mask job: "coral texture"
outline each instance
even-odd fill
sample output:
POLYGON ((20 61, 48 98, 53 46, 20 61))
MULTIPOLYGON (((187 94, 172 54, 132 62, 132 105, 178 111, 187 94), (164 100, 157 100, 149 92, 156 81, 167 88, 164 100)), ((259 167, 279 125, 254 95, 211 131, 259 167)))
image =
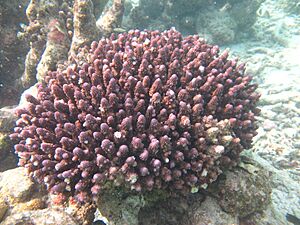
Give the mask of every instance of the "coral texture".
MULTIPOLYGON (((25 66, 25 70, 22 76, 16 83, 23 88, 28 88, 37 82, 42 82, 48 70, 54 70, 64 61, 68 59, 76 61, 76 54, 79 48, 88 45, 102 34, 109 34, 113 28, 119 27, 123 13, 123 7, 124 1, 112 0, 112 6, 107 6, 108 11, 102 12, 107 2, 100 0, 77 0, 71 1, 51 0, 44 1, 36 0, 30 0, 26 12, 29 24, 22 26, 24 31, 19 33, 19 37, 30 43, 30 49, 26 57, 25 66), (110 19, 98 21, 97 24, 101 28, 101 32, 97 27, 94 12, 106 18, 110 15, 110 19), (112 18, 112 13, 116 14, 112 18), (95 4, 95 10, 93 6, 95 4)), ((1 86, 0 93, 1 95, 1 86)))
POLYGON ((227 50, 220 54, 218 46, 210 45, 196 35, 183 38, 181 34, 173 29, 161 33, 157 31, 144 31, 134 30, 92 43, 90 49, 82 48, 78 54, 78 58, 86 57, 86 61, 81 60, 62 71, 49 72, 45 79, 45 85, 39 84, 37 97, 26 94, 28 105, 16 111, 19 117, 11 138, 18 141, 14 148, 20 158, 19 165, 26 167, 34 178, 45 183, 50 191, 56 193, 68 193, 75 196, 80 201, 85 201, 107 187, 122 185, 138 192, 156 189, 185 193, 206 187, 217 178, 224 168, 236 165, 241 151, 251 146, 251 140, 256 133, 255 116, 260 111, 255 107, 260 95, 254 91, 258 85, 250 83, 251 77, 244 74, 245 64, 237 64, 237 59, 229 60, 227 50))

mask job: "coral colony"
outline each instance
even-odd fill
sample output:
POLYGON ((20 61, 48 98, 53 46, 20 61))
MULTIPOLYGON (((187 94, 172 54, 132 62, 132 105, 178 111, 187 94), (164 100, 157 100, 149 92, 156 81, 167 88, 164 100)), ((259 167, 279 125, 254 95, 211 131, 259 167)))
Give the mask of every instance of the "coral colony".
POLYGON ((251 83, 251 77, 244 74, 245 69, 244 64, 237 64, 237 59, 229 60, 227 50, 220 54, 218 46, 210 45, 196 35, 184 37, 177 30, 172 29, 162 33, 158 31, 145 31, 133 30, 126 33, 111 36, 92 43, 90 49, 82 49, 77 55, 85 55, 87 60, 70 65, 62 72, 57 71, 49 72, 45 79, 45 84, 38 84, 38 93, 36 97, 25 95, 28 102, 26 107, 16 111, 19 118, 11 138, 16 141, 15 150, 19 157, 19 165, 24 166, 35 179, 41 183, 45 183, 50 192, 74 196, 81 202, 87 201, 109 186, 120 186, 141 192, 162 189, 172 192, 187 193, 202 188, 206 188, 209 183, 214 182, 223 169, 237 165, 241 150, 251 147, 251 140, 256 134, 255 116, 260 112, 255 106, 260 96, 256 91, 257 85, 251 83))

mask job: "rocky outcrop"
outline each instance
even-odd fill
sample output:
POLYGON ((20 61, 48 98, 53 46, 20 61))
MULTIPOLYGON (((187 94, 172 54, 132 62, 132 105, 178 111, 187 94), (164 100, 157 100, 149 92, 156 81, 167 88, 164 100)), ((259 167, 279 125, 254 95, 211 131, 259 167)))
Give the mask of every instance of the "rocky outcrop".
POLYGON ((60 196, 49 196, 45 191, 45 189, 33 181, 27 176, 26 169, 19 167, 19 168, 8 170, 0 174, 0 219, 1 225, 6 225, 17 224, 21 225, 36 224, 42 225, 43 224, 81 225, 88 225, 92 223, 94 216, 95 207, 91 204, 79 205, 71 200, 67 202, 63 205, 60 196))
MULTIPOLYGON (((109 220, 109 224, 148 225, 152 224, 177 225, 182 225, 186 224, 193 225, 207 225, 205 224, 220 225, 237 224, 241 221, 244 221, 254 214, 259 216, 269 206, 271 198, 271 185, 268 178, 270 174, 259 165, 249 158, 244 157, 244 159, 235 170, 224 173, 217 182, 212 184, 206 191, 200 190, 199 193, 190 194, 185 197, 181 196, 171 197, 166 193, 156 194, 152 196, 140 195, 139 196, 122 193, 122 189, 101 196, 98 201, 98 208, 102 214, 109 220)), ((257 224, 260 224, 260 220, 256 218, 257 224)))
POLYGON ((13 152, 13 144, 9 138, 8 136, 12 130, 15 122, 16 118, 14 114, 14 110, 13 107, 5 107, 0 109, 0 172, 9 169, 15 168, 17 165, 17 157, 13 152))

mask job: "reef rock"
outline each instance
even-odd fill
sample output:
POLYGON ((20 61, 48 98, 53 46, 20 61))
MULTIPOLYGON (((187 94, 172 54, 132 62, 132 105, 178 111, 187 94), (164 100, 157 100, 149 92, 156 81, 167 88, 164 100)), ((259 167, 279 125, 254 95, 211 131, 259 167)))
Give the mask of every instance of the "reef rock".
POLYGON ((250 158, 260 165, 265 172, 269 173, 269 175, 266 179, 271 187, 272 193, 270 196, 270 204, 261 212, 256 212, 241 219, 246 222, 251 221, 255 224, 263 225, 276 224, 293 224, 288 222, 286 218, 287 214, 300 218, 299 189, 299 180, 298 176, 292 176, 292 174, 287 173, 286 170, 280 170, 274 167, 269 160, 266 160, 260 157, 258 154, 251 151, 246 151, 242 154, 250 158))
POLYGON ((63 205, 61 204, 63 199, 59 196, 48 195, 44 188, 31 180, 31 179, 27 174, 26 169, 20 167, 12 170, 8 170, 0 174, 0 220, 1 224, 22 224, 26 225, 31 224, 63 224, 74 225, 72 224, 88 225, 92 223, 94 216, 95 207, 91 204, 78 204, 73 200, 71 199, 63 205))
POLYGON ((27 201, 32 195, 34 190, 35 190, 34 183, 27 175, 25 169, 20 167, 14 169, 8 170, 4 172, 0 175, 0 189, 1 191, 0 198, 6 199, 4 200, 12 204, 14 203, 27 201), (18 184, 23 184, 21 185, 16 185, 18 184))
POLYGON ((9 207, 5 201, 3 200, 5 199, 0 198, 0 221, 1 221, 7 211, 9 207))
POLYGON ((218 200, 215 199, 211 197, 207 197, 206 199, 200 206, 196 204, 193 204, 190 209, 188 213, 187 223, 181 223, 181 225, 187 224, 188 225, 221 225, 238 224, 238 219, 236 215, 232 215, 225 212, 222 209, 218 203, 218 200))
POLYGON ((17 165, 17 159, 16 155, 12 152, 13 146, 11 141, 8 136, 8 135, 12 130, 16 119, 13 108, 9 107, 5 107, 0 109, 0 171, 6 171, 4 170, 15 168, 17 165))
POLYGON ((41 209, 43 210, 29 211, 23 211, 9 216, 0 224, 3 225, 7 225, 16 224, 21 225, 36 224, 40 225, 53 224, 53 225, 57 224, 64 225, 82 225, 73 218, 65 212, 63 210, 45 209, 41 209))
POLYGON ((228 12, 222 12, 218 11, 214 12, 211 10, 209 10, 202 13, 199 13, 199 15, 197 19, 196 26, 197 33, 198 33, 203 36, 210 41, 217 44, 227 44, 231 42, 235 39, 236 32, 235 31, 237 26, 236 21, 232 18, 228 12))
POLYGON ((271 185, 268 179, 270 175, 268 171, 265 171, 257 166, 245 162, 241 162, 236 170, 229 172, 225 174, 226 179, 220 179, 218 185, 219 200, 219 204, 225 212, 237 215, 242 218, 251 214, 255 212, 263 211, 267 207, 270 202, 271 196, 271 185))
POLYGON ((129 195, 125 193, 120 190, 110 192, 106 192, 99 197, 97 204, 99 210, 103 216, 109 219, 109 224, 114 225, 124 224, 133 225, 139 225, 138 216, 140 210, 145 204, 145 200, 143 195, 129 195))

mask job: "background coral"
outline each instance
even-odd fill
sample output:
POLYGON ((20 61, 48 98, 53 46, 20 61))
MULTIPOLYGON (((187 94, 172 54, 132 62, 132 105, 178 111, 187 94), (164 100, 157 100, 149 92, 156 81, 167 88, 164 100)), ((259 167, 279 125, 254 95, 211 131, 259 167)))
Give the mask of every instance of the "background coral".
POLYGON ((196 33, 207 38, 209 41, 220 45, 232 43, 236 40, 253 35, 252 26, 256 20, 257 16, 256 12, 261 4, 264 0, 250 1, 252 0, 244 0, 240 1, 230 0, 225 1, 221 0, 214 1, 210 0, 206 1, 200 0, 182 1, 184 0, 158 0, 152 1, 140 0, 138 5, 134 5, 126 8, 123 26, 131 28, 146 29, 156 29, 163 30, 175 27, 181 32, 186 35, 196 33))
POLYGON ((23 1, 0 1, 0 67, 0 107, 4 106, 9 105, 17 104, 19 95, 23 90, 18 90, 16 85, 14 82, 22 73, 24 69, 24 60, 27 52, 29 48, 28 44, 23 40, 18 39, 17 34, 21 28, 20 25, 27 20, 24 13, 28 0, 23 1))
POLYGON ((95 196, 110 183, 116 186, 122 185, 137 191, 150 191, 154 189, 161 189, 184 193, 196 190, 200 187, 204 188, 216 179, 225 167, 235 166, 243 148, 250 148, 252 138, 256 133, 255 116, 259 111, 255 105, 260 96, 255 91, 257 84, 251 84, 251 77, 244 74, 245 64, 237 64, 237 59, 229 60, 227 50, 220 54, 218 46, 210 45, 196 35, 183 38, 180 33, 172 29, 164 32, 132 30, 128 32, 92 43, 90 49, 84 48, 77 54, 87 59, 71 65, 66 70, 49 72, 45 79, 45 85, 38 84, 38 93, 36 97, 27 94, 28 107, 16 110, 19 117, 15 131, 10 137, 20 142, 14 146, 20 158, 19 165, 26 167, 34 178, 45 183, 51 192, 75 194, 78 201, 87 201, 91 195, 95 196))
POLYGON ((77 61, 76 54, 78 48, 89 44, 99 36, 111 32, 105 28, 110 28, 118 27, 123 12, 122 9, 124 2, 117 0, 112 1, 113 3, 117 2, 119 7, 113 11, 117 15, 109 20, 100 21, 98 24, 102 28, 101 32, 96 25, 96 19, 94 13, 98 16, 102 13, 103 17, 107 13, 111 13, 110 6, 107 6, 108 12, 102 12, 107 1, 91 0, 79 0, 69 1, 51 0, 47 1, 41 0, 31 0, 26 10, 26 15, 30 24, 23 26, 24 32, 18 35, 30 43, 30 49, 26 57, 25 66, 25 71, 18 81, 19 86, 23 88, 28 88, 33 85, 36 81, 42 82, 48 70, 55 70, 57 66, 62 66, 65 61, 77 61), (93 4, 98 8, 94 9, 93 4))
POLYGON ((208 40, 214 42, 212 43, 225 44, 232 43, 235 38, 236 33, 235 31, 237 28, 237 23, 235 19, 231 17, 229 13, 227 12, 223 12, 217 11, 213 13, 211 12, 213 11, 209 10, 202 13, 200 13, 197 19, 196 26, 197 33, 200 34, 208 40))

